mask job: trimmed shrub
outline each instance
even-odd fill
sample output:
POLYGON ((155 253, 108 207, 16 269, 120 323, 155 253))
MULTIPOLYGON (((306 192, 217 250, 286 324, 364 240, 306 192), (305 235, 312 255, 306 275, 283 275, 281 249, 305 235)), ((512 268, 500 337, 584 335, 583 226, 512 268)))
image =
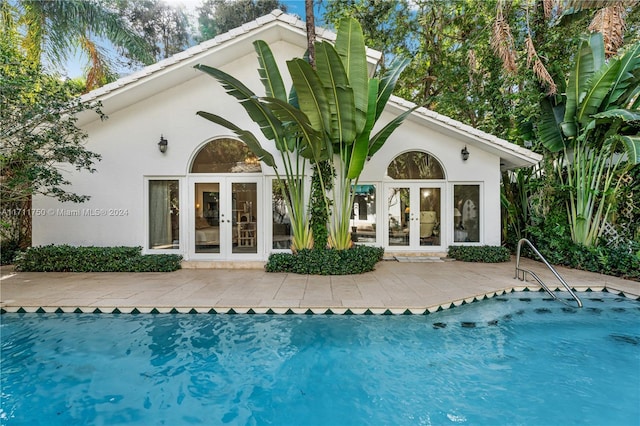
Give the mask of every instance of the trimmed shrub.
POLYGON ((286 272, 313 275, 342 275, 359 274, 374 270, 375 264, 383 258, 384 248, 361 245, 354 245, 351 249, 345 250, 321 249, 307 249, 301 250, 296 253, 275 253, 271 254, 265 268, 267 272, 286 272))
POLYGON ((78 247, 66 245, 51 245, 30 248, 17 256, 15 264, 18 271, 31 272, 170 272, 180 269, 182 256, 173 254, 145 255, 141 254, 142 247, 78 247))
POLYGON ((20 251, 20 247, 18 241, 14 240, 9 240, 7 241, 3 241, 0 246, 0 265, 8 265, 13 263, 16 257, 20 251))
POLYGON ((476 262, 493 263, 506 262, 510 260, 510 252, 506 247, 496 246, 488 246, 449 246, 448 251, 448 256, 454 259, 467 262, 476 262))

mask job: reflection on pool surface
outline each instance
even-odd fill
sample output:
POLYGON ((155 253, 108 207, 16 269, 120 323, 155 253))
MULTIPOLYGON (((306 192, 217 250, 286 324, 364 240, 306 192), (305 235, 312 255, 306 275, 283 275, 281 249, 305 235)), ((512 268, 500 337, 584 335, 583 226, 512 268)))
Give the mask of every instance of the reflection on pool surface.
POLYGON ((331 425, 362 424, 552 424, 637 425, 640 418, 640 302, 606 293, 581 293, 585 308, 571 308, 542 293, 525 292, 506 295, 430 315, 411 316, 215 315, 162 314, 126 315, 88 314, 2 314, 2 404, 0 422, 7 425, 132 424, 146 425, 221 424, 331 425))

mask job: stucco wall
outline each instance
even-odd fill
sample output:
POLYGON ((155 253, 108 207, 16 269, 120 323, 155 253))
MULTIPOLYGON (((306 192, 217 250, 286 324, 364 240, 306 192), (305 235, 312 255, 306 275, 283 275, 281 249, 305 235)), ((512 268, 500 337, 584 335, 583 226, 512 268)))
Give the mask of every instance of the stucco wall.
MULTIPOLYGON (((145 245, 144 176, 184 176, 197 149, 213 137, 230 135, 229 131, 196 115, 198 109, 221 115, 239 125, 247 117, 244 109, 228 95, 215 79, 194 69, 194 78, 109 115, 105 122, 94 121, 83 128, 89 135, 87 148, 102 155, 95 174, 70 170, 65 175, 72 184, 71 191, 91 196, 91 200, 82 204, 62 203, 47 197, 34 197, 34 211, 41 213, 33 219, 33 245, 66 243, 77 245, 145 245), (166 154, 160 153, 157 144, 162 134, 170 143, 166 154)), ((263 88, 257 77, 257 59, 255 55, 249 55, 227 65, 222 69, 246 84, 258 94, 263 94, 263 88)), ((299 47, 279 41, 271 46, 277 58, 288 59, 300 54, 299 47)), ((243 126, 259 134, 259 130, 248 118, 243 126)), ((283 65, 281 72, 288 74, 283 65)), ((103 103, 108 107, 108 100, 103 103)))
MULTIPOLYGON (((67 175, 72 184, 71 191, 92 196, 91 200, 83 204, 60 203, 51 198, 34 197, 33 244, 113 245, 146 246, 145 177, 185 176, 194 155, 201 146, 214 137, 231 136, 229 131, 195 115, 196 111, 202 110, 218 114, 260 136, 258 128, 247 118, 244 109, 228 95, 214 78, 192 69, 193 78, 181 84, 158 91, 154 95, 113 113, 104 122, 94 121, 84 127, 89 136, 87 148, 102 155, 102 161, 97 164, 97 172, 93 174, 68 170, 67 175), (169 141, 167 154, 160 153, 157 145, 161 134, 169 141)), ((412 119, 405 122, 366 166, 360 181, 385 182, 386 168, 395 156, 412 149, 426 151, 439 159, 444 167, 447 179, 445 209, 451 208, 451 183, 481 182, 483 191, 482 214, 483 244, 500 244, 499 157, 469 146, 470 158, 463 163, 459 151, 466 145, 455 138, 425 127, 424 123, 412 119)), ((256 57, 252 53, 222 68, 260 94, 264 91, 258 79, 256 57)), ((281 63, 281 73, 287 78, 285 60, 302 54, 302 49, 282 41, 270 45, 281 63)), ((182 232, 186 232, 186 217, 188 213, 186 180, 181 187, 182 232)), ((379 121, 384 124, 393 117, 386 112, 379 121)), ((279 155, 273 146, 265 145, 278 160, 279 155)), ((268 167, 263 165, 263 173, 272 174, 268 167)), ((290 88, 290 82, 286 79, 285 85, 290 88)), ((451 244, 450 237, 444 245, 451 244)), ((180 239, 186 241, 184 233, 180 239)))

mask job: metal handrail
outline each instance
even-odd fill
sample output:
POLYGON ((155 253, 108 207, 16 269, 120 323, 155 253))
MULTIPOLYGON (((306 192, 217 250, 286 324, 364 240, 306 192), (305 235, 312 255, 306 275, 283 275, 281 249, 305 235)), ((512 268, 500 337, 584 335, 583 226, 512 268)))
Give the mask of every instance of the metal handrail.
POLYGON ((529 240, 525 238, 523 238, 518 241, 516 257, 515 278, 525 281, 527 272, 541 285, 541 287, 555 299, 558 298, 541 279, 533 272, 519 267, 521 247, 523 242, 526 242, 528 245, 539 258, 555 276, 574 299, 580 309, 583 305, 580 299, 566 282, 559 274, 553 266, 547 262, 543 255, 539 252, 529 240), (520 278, 519 272, 522 272, 522 278, 520 278))

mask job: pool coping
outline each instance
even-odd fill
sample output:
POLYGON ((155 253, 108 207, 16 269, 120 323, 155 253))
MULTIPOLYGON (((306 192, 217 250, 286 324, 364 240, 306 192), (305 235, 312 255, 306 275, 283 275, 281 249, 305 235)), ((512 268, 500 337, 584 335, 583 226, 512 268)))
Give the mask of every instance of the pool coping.
MULTIPOLYGON (((290 307, 238 306, 218 307, 204 306, 183 307, 177 306, 169 307, 101 306, 7 306, 0 308, 0 314, 16 313, 23 314, 29 314, 33 313, 42 314, 48 313, 63 314, 73 313, 78 314, 191 314, 236 314, 247 315, 256 314, 279 315, 426 315, 472 303, 516 292, 545 292, 540 286, 533 285, 529 286, 516 286, 502 290, 448 302, 441 304, 422 308, 408 307, 404 308, 374 307, 359 308, 334 306, 330 307, 290 307)), ((592 292, 606 292, 634 300, 640 300, 640 296, 632 293, 605 286, 601 287, 573 287, 572 290, 579 293, 592 292)), ((569 293, 565 290, 560 288, 550 288, 555 292, 569 293)), ((567 296, 566 300, 571 303, 572 299, 567 296)))
MULTIPOLYGON (((502 264, 483 264, 459 262, 419 263, 381 262, 375 271, 360 275, 336 276, 311 276, 266 272, 262 270, 216 270, 194 269, 165 273, 30 273, 6 271, 0 281, 0 313, 90 313, 121 314, 202 314, 395 315, 425 315, 514 292, 543 291, 535 281, 514 281, 515 261, 502 264)), ((640 282, 559 267, 559 272, 577 293, 604 291, 633 299, 640 299, 640 282)), ((534 268, 553 291, 565 291, 539 263, 526 259, 527 267, 534 268)))

